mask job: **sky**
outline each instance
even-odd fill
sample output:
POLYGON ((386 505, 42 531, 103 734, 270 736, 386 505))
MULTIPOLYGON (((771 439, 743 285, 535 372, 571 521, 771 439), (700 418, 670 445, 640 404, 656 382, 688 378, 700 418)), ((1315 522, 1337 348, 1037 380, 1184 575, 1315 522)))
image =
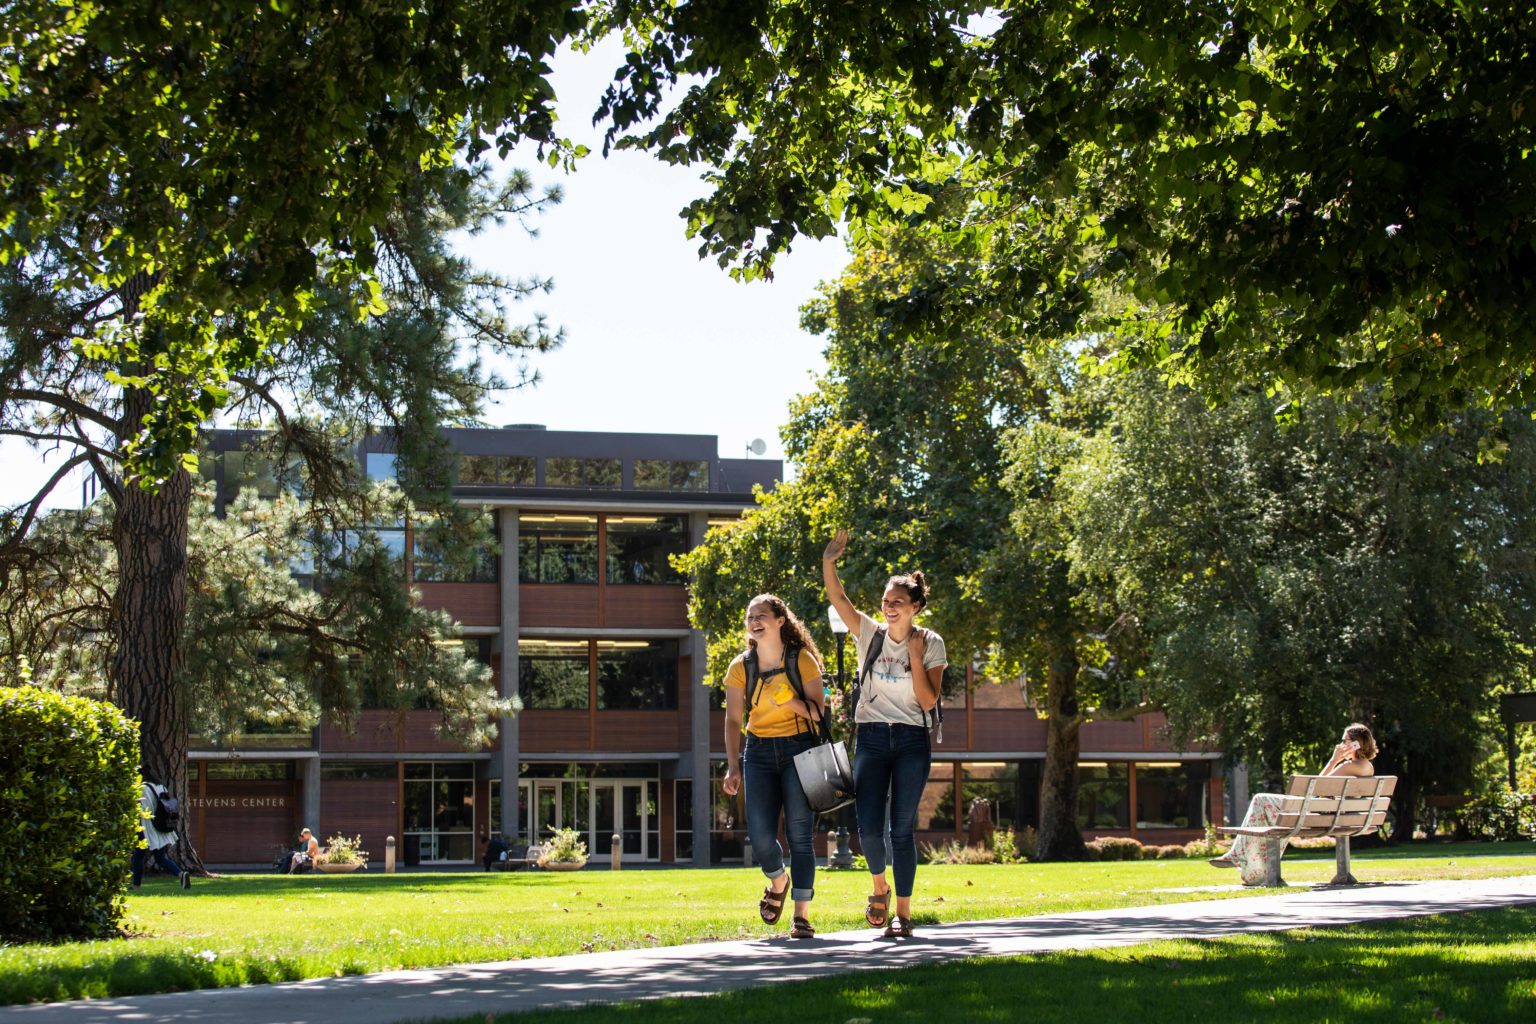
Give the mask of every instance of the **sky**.
MULTIPOLYGON (((591 113, 614 68, 622 62, 622 47, 614 44, 583 54, 562 53, 553 64, 561 132, 593 151, 570 175, 538 162, 532 150, 514 152, 507 163, 529 170, 537 186, 560 185, 564 201, 531 219, 537 238, 513 224, 461 240, 460 249, 479 264, 512 280, 532 276, 553 278, 553 291, 532 296, 513 312, 540 313, 566 333, 561 350, 531 357, 538 384, 506 391, 484 416, 489 424, 534 423, 556 430, 716 434, 722 457, 743 457, 754 438, 766 442, 765 458, 784 457, 778 433, 792 397, 810 390, 812 376, 824 369, 823 341, 798 329, 799 308, 823 281, 836 277, 848 259, 841 240, 801 240, 776 263, 773 282, 737 283, 711 259, 701 261, 678 213, 704 191, 696 170, 668 167, 644 154, 622 153, 601 157, 601 132, 590 125, 591 113)), ((45 457, 19 443, 0 444, 0 503, 25 501, 65 457, 56 451, 45 457)), ((55 505, 79 505, 81 484, 76 477, 57 490, 55 505)))

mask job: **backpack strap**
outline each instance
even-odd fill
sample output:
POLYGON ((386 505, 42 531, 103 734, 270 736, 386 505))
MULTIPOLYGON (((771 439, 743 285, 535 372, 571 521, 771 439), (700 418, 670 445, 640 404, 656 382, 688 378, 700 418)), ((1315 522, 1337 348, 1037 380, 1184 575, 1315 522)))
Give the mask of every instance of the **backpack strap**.
POLYGON ((877 627, 871 638, 864 661, 855 680, 850 704, 849 721, 856 721, 856 712, 864 682, 872 673, 874 665, 882 650, 887 631, 884 627, 877 627))
MULTIPOLYGON (((787 648, 785 655, 785 673, 797 696, 807 709, 809 714, 815 707, 806 697, 798 666, 798 659, 802 648, 787 648)), ((823 742, 832 742, 830 727, 823 714, 809 719, 812 736, 819 736, 823 742)), ((797 715, 797 734, 800 719, 797 715)))

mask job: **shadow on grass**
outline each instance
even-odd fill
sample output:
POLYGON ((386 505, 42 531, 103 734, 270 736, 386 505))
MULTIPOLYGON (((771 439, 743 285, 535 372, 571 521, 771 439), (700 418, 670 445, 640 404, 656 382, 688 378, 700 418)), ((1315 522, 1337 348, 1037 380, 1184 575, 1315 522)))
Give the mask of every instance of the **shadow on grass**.
MULTIPOLYGON (((1217 941, 1192 940, 1081 953, 1055 953, 949 963, 783 985, 730 992, 717 996, 539 1012, 551 1024, 618 1021, 624 1024, 715 1024, 724 1019, 748 1024, 788 1019, 840 1022, 1030 1022, 1034 1024, 1078 1024, 1082 1021, 1134 1021, 1138 1024, 1189 1024, 1193 1021, 1400 1023, 1409 1020, 1525 1024, 1536 1019, 1536 964, 1532 958, 1536 908, 1516 908, 1311 931, 1278 932, 1217 941)), ((499 1024, 522 1024, 527 1014, 496 1017, 499 1024)), ((486 1024, 487 1016, 466 1018, 461 1024, 486 1024)))

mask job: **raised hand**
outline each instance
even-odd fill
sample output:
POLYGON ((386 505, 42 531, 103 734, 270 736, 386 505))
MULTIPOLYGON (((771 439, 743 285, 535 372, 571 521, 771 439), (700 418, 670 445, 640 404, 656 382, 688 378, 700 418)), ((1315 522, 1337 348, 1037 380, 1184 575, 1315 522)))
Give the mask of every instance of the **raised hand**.
POLYGON ((846 550, 848 542, 848 529, 839 529, 825 549, 823 555, 824 561, 837 561, 846 550))

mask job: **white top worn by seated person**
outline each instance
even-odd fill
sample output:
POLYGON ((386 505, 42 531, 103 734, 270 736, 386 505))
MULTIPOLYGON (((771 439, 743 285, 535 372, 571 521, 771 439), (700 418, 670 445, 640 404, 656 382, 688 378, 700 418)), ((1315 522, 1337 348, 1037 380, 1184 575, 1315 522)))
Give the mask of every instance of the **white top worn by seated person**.
MULTIPOLYGON (((891 640, 887 626, 860 611, 856 643, 856 671, 863 673, 869 645, 877 630, 885 630, 884 643, 868 677, 864 678, 855 717, 857 723, 881 723, 926 726, 923 709, 916 698, 907 642, 897 643, 891 640)), ((947 654, 943 638, 933 630, 922 629, 925 645, 923 667, 928 670, 947 665, 947 654)))

